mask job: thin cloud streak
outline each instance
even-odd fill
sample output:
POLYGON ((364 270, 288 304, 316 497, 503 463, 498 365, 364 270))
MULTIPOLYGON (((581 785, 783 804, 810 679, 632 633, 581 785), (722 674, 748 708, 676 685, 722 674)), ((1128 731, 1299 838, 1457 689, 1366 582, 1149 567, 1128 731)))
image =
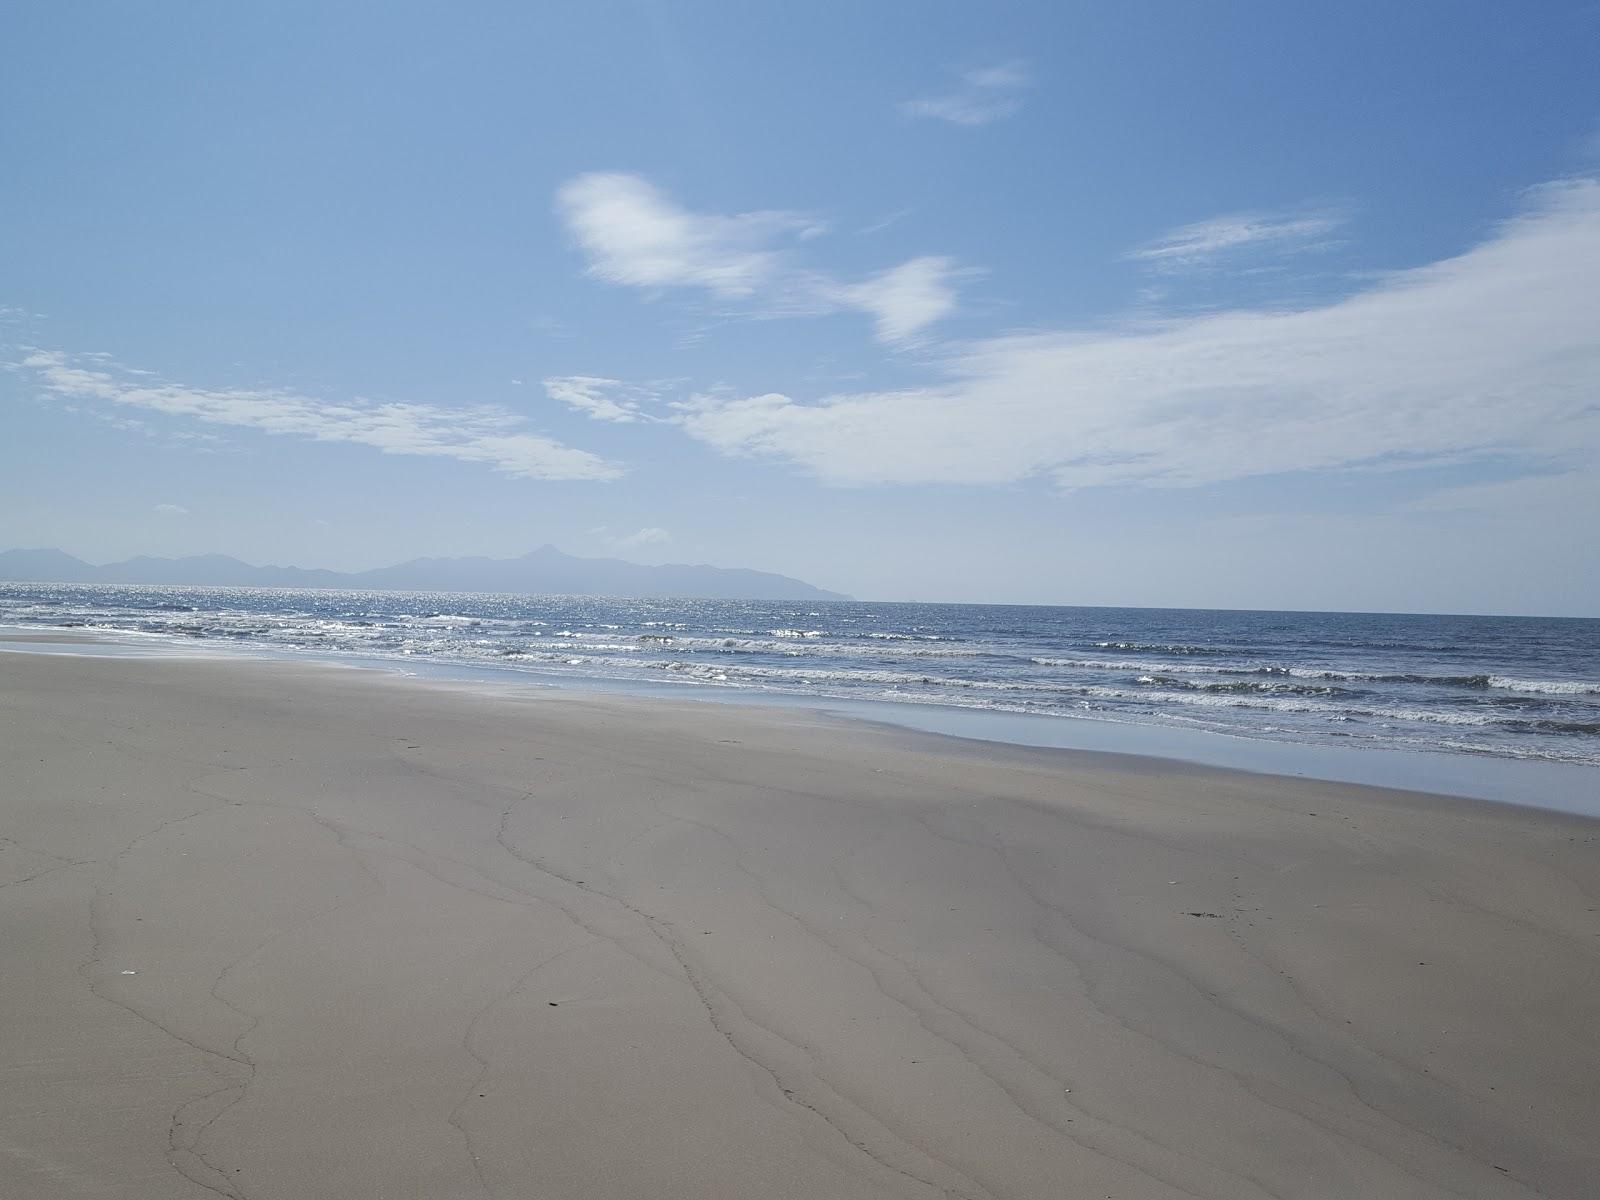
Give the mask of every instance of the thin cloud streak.
POLYGON ((684 430, 726 454, 778 458, 832 484, 1007 484, 1042 476, 1065 488, 1100 486, 1194 486, 1287 472, 1434 464, 1507 456, 1544 470, 1580 461, 1590 470, 1600 447, 1600 412, 1592 388, 1600 373, 1600 271, 1600 181, 1577 178, 1532 190, 1525 210, 1481 244, 1452 259, 1386 276, 1342 301, 1297 311, 1236 310, 1118 330, 1076 330, 996 337, 954 349, 944 362, 945 381, 927 387, 829 396, 809 404, 781 394, 695 397, 674 407, 684 430))
POLYGON ((669 531, 658 527, 645 527, 631 534, 612 539, 613 544, 620 548, 633 549, 651 545, 663 545, 672 541, 672 536, 669 531))
POLYGON ((213 424, 319 441, 365 445, 387 454, 444 457, 484 465, 513 477, 556 481, 616 479, 624 468, 595 455, 524 430, 521 418, 503 410, 486 407, 451 409, 421 404, 328 402, 284 391, 249 389, 207 389, 128 378, 129 372, 98 369, 111 365, 97 357, 95 370, 77 366, 63 352, 35 349, 15 365, 33 372, 47 395, 62 399, 99 402, 213 424))
POLYGON ((1343 214, 1329 211, 1296 215, 1243 213, 1227 215, 1185 225, 1127 253, 1125 257, 1162 270, 1183 270, 1210 265, 1220 258, 1249 250, 1294 253, 1327 246, 1332 235, 1345 221, 1343 214))
POLYGON ((582 174, 557 192, 557 210, 573 239, 588 259, 588 275, 609 283, 652 291, 687 289, 704 291, 728 305, 738 305, 765 316, 813 316, 856 310, 872 318, 878 339, 891 344, 910 343, 929 325, 955 310, 956 296, 952 281, 959 273, 951 261, 934 255, 913 259, 855 283, 797 264, 793 244, 822 234, 825 226, 802 214, 777 210, 728 215, 691 212, 640 176, 617 172, 582 174))
POLYGON ((961 86, 954 91, 937 96, 912 99, 899 103, 898 108, 904 115, 914 118, 930 118, 965 127, 978 127, 1014 114, 1023 106, 1018 92, 1032 84, 1031 75, 1022 61, 1009 61, 965 72, 961 76, 961 86))
POLYGON ((641 402, 653 398, 645 389, 611 378, 575 375, 547 378, 541 382, 548 397, 567 406, 574 411, 598 421, 617 423, 634 423, 655 419, 641 410, 641 402))

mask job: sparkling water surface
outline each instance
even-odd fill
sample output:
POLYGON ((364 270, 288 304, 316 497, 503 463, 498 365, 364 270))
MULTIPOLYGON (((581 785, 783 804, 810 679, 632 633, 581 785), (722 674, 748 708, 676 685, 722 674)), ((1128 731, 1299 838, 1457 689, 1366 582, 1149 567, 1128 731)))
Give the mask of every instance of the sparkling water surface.
POLYGON ((615 599, 438 593, 144 586, 0 584, 0 625, 85 631, 214 647, 253 647, 291 654, 492 667, 550 681, 674 682, 704 689, 860 701, 876 700, 1156 725, 1315 745, 1361 745, 1600 765, 1600 619, 1177 610, 845 602, 827 603, 615 599))

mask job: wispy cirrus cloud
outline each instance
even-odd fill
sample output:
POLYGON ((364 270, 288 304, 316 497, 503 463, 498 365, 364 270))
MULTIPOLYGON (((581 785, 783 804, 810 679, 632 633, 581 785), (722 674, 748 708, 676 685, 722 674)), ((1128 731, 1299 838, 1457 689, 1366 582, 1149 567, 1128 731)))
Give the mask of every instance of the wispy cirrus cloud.
POLYGON ((644 527, 633 533, 611 539, 612 544, 620 548, 631 549, 651 545, 662 545, 672 542, 672 535, 665 529, 658 527, 644 527))
POLYGON ((1329 247, 1347 218, 1343 213, 1332 209, 1294 214, 1239 213, 1220 216, 1182 226, 1126 253, 1125 257, 1159 270, 1178 271, 1207 267, 1234 256, 1249 253, 1293 254, 1329 247))
POLYGON ((1066 488, 1102 485, 1191 486, 1290 472, 1505 459, 1532 470, 1594 470, 1600 455, 1600 323, 1600 179, 1554 182, 1530 192, 1525 209, 1482 243, 1450 259, 1384 276, 1339 301, 1295 310, 1238 309, 1109 329, 1075 329, 994 337, 955 348, 945 357, 943 379, 928 386, 827 396, 810 403, 781 394, 699 396, 675 406, 685 431, 727 454, 781 459, 834 484, 956 483, 1006 484, 1041 475, 1066 488))
POLYGON ((632 423, 654 420, 653 416, 645 411, 644 404, 654 398, 651 391, 638 385, 606 377, 575 375, 547 378, 541 382, 546 395, 575 411, 596 420, 615 423, 632 423))
POLYGON ((620 172, 582 174, 559 189, 556 208, 573 239, 588 259, 588 274, 605 282, 652 291, 687 289, 708 293, 721 304, 737 306, 766 315, 805 316, 855 310, 871 316, 878 339, 891 344, 910 343, 931 323, 951 313, 957 304, 953 281, 960 273, 949 259, 933 256, 916 258, 857 282, 799 263, 795 247, 825 231, 822 223, 801 213, 774 210, 728 215, 690 211, 641 176, 620 172))
POLYGON ((981 126, 1014 114, 1022 105, 1021 92, 1032 84, 1032 79, 1025 63, 1019 60, 993 64, 961 73, 959 86, 943 94, 904 101, 897 106, 902 113, 913 118, 931 118, 966 127, 981 126))
POLYGON ((88 367, 59 350, 32 349, 13 365, 22 372, 30 373, 46 396, 79 402, 92 402, 223 426, 325 442, 359 444, 390 454, 441 457, 481 464, 513 477, 547 480, 610 480, 623 474, 622 466, 527 430, 522 417, 494 407, 450 408, 421 404, 328 401, 273 389, 209 389, 152 380, 148 373, 135 373, 96 354, 88 367))

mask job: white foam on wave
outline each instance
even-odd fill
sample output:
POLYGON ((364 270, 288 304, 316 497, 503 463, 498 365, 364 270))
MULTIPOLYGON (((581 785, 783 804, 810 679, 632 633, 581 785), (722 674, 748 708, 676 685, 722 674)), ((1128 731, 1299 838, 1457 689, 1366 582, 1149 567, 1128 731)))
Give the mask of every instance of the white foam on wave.
POLYGON ((1391 708, 1320 703, 1316 701, 1270 697, 1253 694, 1219 694, 1190 692, 1150 691, 1136 694, 1120 693, 1130 699, 1144 698, 1167 703, 1205 707, 1258 709, 1267 711, 1322 714, 1333 720, 1365 719, 1452 725, 1489 726, 1513 726, 1532 723, 1497 715, 1463 713, 1400 707, 1391 708))
POLYGON ((1036 656, 1029 659, 1035 665, 1082 670, 1128 671, 1144 676, 1220 675, 1229 677, 1276 676, 1332 683, 1384 683, 1442 687, 1491 688, 1533 695, 1558 696, 1600 696, 1600 682, 1585 680, 1534 680, 1482 673, 1449 673, 1420 671, 1368 672, 1341 670, 1324 667, 1286 666, 1267 664, 1224 664, 1189 662, 1166 662, 1138 659, 1065 658, 1036 656))
MULTIPOLYGON (((634 643, 584 641, 580 646, 570 642, 529 640, 518 644, 534 650, 553 650, 570 654, 574 649, 580 649, 586 652, 602 652, 624 654, 637 654, 643 652, 647 647, 634 643)), ((493 641, 484 641, 477 644, 494 645, 501 644, 493 641)))
POLYGON ((1526 693, 1559 696, 1575 696, 1600 695, 1600 682, 1586 681, 1559 681, 1527 680, 1495 675, 1491 675, 1487 678, 1489 687, 1526 693))
POLYGON ((1095 688, 1057 688, 1046 683, 960 678, 865 668, 813 667, 776 667, 747 664, 736 665, 688 660, 658 660, 642 664, 689 677, 730 681, 765 681, 798 685, 835 684, 946 688, 975 691, 1091 694, 1095 688))
POLYGON ((668 660, 647 664, 691 678, 717 682, 798 686, 874 686, 913 690, 922 698, 935 698, 948 691, 1037 696, 1039 703, 1058 703, 1067 697, 1158 707, 1165 705, 1316 715, 1331 721, 1363 720, 1470 726, 1518 726, 1526 723, 1499 715, 1461 713, 1404 707, 1388 708, 1345 705, 1251 693, 1230 694, 1161 690, 1130 690, 1102 685, 1064 686, 1044 681, 968 679, 880 670, 794 667, 784 668, 749 665, 729 666, 684 660, 668 660))
POLYGON ((873 659, 924 658, 978 658, 986 652, 982 649, 950 644, 935 645, 892 643, 882 647, 798 639, 789 640, 752 637, 722 637, 668 636, 645 634, 638 637, 638 641, 649 644, 670 644, 673 649, 686 652, 710 652, 722 654, 764 654, 791 657, 823 657, 873 659))
POLYGON ((1229 668, 1217 665, 1194 663, 1170 663, 1151 660, 1136 660, 1065 658, 1038 656, 1029 659, 1035 665, 1086 670, 1124 671, 1145 674, 1222 674, 1230 670, 1243 671, 1249 668, 1229 668))

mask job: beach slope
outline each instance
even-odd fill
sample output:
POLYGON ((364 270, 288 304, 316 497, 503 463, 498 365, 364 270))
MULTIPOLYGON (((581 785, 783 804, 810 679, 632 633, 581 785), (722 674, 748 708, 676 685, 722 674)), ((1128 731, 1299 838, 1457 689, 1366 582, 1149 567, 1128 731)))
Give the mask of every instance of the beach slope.
POLYGON ((1600 1172, 1600 822, 1538 811, 1142 760, 992 746, 895 733, 797 712, 545 692, 517 697, 330 667, 208 659, 118 658, 2 652, 0 663, 0 1193, 15 1200, 381 1197, 766 1198, 1586 1197, 1600 1172))

